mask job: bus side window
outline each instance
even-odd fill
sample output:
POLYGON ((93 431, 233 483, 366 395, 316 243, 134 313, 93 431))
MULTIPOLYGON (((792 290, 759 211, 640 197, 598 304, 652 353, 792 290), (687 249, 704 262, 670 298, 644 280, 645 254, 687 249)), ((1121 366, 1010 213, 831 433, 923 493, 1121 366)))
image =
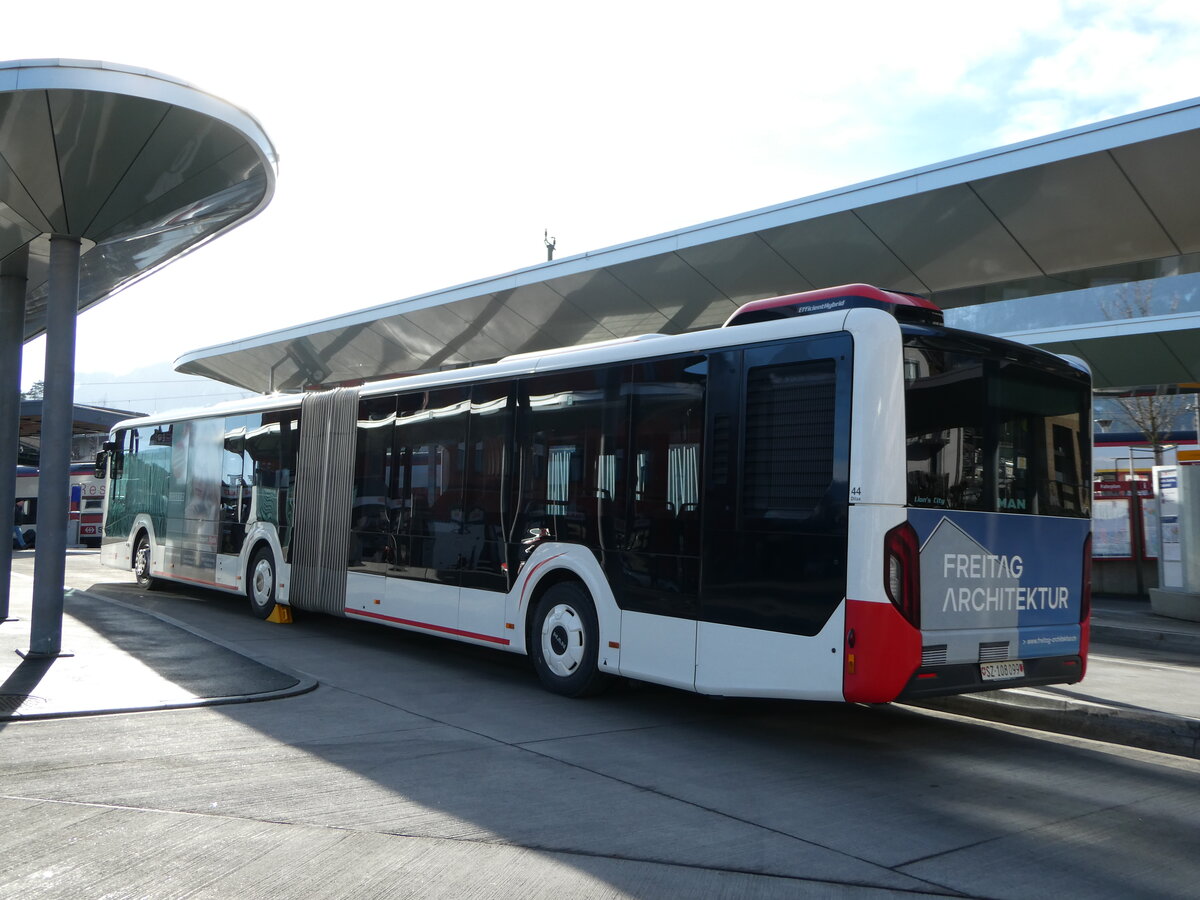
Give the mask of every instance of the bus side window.
POLYGON ((224 426, 220 507, 220 553, 239 553, 244 543, 246 515, 249 505, 249 490, 244 476, 246 427, 248 416, 235 416, 225 418, 224 426))
POLYGON ((111 461, 109 471, 109 477, 113 479, 120 478, 124 472, 125 452, 129 437, 130 432, 124 431, 116 433, 115 440, 115 446, 110 457, 111 461))
POLYGON ((743 516, 775 530, 809 526, 811 520, 827 516, 827 496, 835 483, 836 459, 835 447, 836 377, 833 359, 749 368, 747 376, 746 425, 742 504, 743 516))
POLYGON ((656 614, 695 616, 699 591, 700 521, 700 483, 708 360, 700 355, 635 364, 625 391, 630 400, 629 435, 630 480, 626 494, 628 514, 619 545, 620 565, 612 572, 623 607, 656 614))
POLYGON ((354 490, 350 522, 351 528, 349 563, 351 568, 383 575, 396 559, 396 543, 389 502, 391 494, 392 456, 398 398, 394 395, 359 400, 354 471, 354 490))
POLYGON ((249 484, 251 499, 247 515, 247 522, 261 521, 275 525, 281 545, 287 555, 290 544, 290 533, 293 474, 295 470, 299 437, 299 411, 292 409, 262 414, 261 420, 256 416, 247 417, 246 434, 243 443, 243 477, 249 484))
POLYGON ((510 401, 510 382, 506 382, 477 384, 472 387, 467 451, 464 461, 465 467, 462 586, 471 588, 504 591, 508 589, 508 562, 504 532, 511 517, 509 492, 510 482, 506 468, 511 469, 512 422, 510 401))
POLYGON ((687 357, 635 365, 630 392, 632 396, 632 453, 634 461, 633 516, 629 548, 651 553, 699 556, 700 470, 704 424, 706 364, 704 357, 687 357))
POLYGON ((620 492, 617 480, 622 480, 616 460, 620 450, 615 432, 621 425, 628 400, 619 390, 620 376, 628 367, 612 366, 596 370, 576 371, 531 378, 522 383, 522 412, 519 433, 522 478, 516 535, 526 558, 542 539, 572 542, 603 550, 606 532, 612 532, 611 522, 600 521, 619 500, 612 495, 620 492))
POLYGON ((396 434, 392 455, 397 469, 396 488, 391 490, 397 515, 395 528, 397 565, 387 572, 401 577, 455 584, 459 582, 463 560, 463 464, 466 448, 469 395, 464 387, 400 395, 395 418, 396 434))

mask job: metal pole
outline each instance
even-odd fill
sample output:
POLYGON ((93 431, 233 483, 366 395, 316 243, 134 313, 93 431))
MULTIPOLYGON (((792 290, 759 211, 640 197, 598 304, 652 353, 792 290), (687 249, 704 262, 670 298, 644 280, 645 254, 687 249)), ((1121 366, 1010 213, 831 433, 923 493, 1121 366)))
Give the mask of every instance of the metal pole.
MULTIPOLYGON (((0 533, 11 536, 14 527, 15 483, 19 443, 20 397, 20 380, 24 326, 26 278, 24 272, 0 274, 0 533)), ((0 549, 0 621, 9 620, 12 554, 10 538, 6 552, 0 549)))
POLYGON ((1143 549, 1145 538, 1143 530, 1144 517, 1142 513, 1142 504, 1138 482, 1132 480, 1129 485, 1130 497, 1130 537, 1135 577, 1136 596, 1141 597, 1147 596, 1142 568, 1144 560, 1143 549))
POLYGON ((68 236, 51 236, 48 281, 46 347, 37 522, 37 534, 29 656, 57 656, 61 654, 64 580, 69 497, 69 470, 73 415, 73 388, 80 251, 80 239, 68 236))

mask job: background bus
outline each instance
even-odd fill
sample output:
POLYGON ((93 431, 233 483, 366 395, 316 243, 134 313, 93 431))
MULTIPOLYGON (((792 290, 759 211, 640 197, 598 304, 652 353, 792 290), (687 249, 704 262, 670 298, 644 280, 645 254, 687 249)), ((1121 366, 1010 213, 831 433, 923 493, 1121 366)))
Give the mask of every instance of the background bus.
MULTIPOLYGON (((69 475, 70 485, 68 527, 68 539, 76 538, 79 544, 95 548, 100 546, 103 527, 103 505, 106 479, 96 477, 94 463, 71 463, 69 475)), ((36 467, 19 465, 16 474, 16 505, 14 524, 21 532, 27 547, 35 547, 37 535, 37 510, 39 490, 39 471, 36 467)))
POLYGON ((722 328, 676 336, 655 336, 514 357, 489 365, 290 397, 268 397, 181 415, 123 421, 112 434, 103 561, 134 571, 146 587, 168 578, 248 595, 253 612, 265 618, 287 607, 363 619, 527 654, 546 688, 571 696, 592 693, 615 674, 706 693, 875 702, 1012 685, 1079 681, 1086 663, 1090 521, 1090 376, 1081 366, 1023 346, 944 328, 928 301, 858 285, 748 303, 722 328))

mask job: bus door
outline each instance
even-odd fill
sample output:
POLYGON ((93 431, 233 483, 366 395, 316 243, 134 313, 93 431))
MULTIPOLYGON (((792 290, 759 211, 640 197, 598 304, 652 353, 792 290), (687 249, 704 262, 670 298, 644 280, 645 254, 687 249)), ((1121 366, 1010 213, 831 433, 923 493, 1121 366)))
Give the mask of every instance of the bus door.
POLYGON ((707 627, 705 623, 809 636, 819 633, 845 597, 852 346, 850 335, 840 333, 712 354, 710 361, 710 399, 707 430, 708 447, 703 527, 704 543, 697 687, 710 678, 715 684, 748 665, 772 666, 771 659, 737 659, 734 646, 750 647, 731 630, 707 627))

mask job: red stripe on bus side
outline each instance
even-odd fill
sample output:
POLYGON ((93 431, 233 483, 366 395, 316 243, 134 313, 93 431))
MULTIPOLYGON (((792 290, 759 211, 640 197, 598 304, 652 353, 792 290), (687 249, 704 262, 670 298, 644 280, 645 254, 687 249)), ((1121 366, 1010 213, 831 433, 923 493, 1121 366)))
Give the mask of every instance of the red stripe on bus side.
POLYGON ((409 620, 377 613, 349 608, 344 609, 347 614, 382 620, 394 623, 451 635, 464 637, 508 646, 511 642, 507 639, 441 626, 409 620))
POLYGON ((559 553, 544 560, 531 569, 523 585, 520 599, 518 605, 518 612, 523 605, 525 597, 526 590, 533 579, 534 574, 541 568, 553 560, 565 555, 565 553, 559 553))

